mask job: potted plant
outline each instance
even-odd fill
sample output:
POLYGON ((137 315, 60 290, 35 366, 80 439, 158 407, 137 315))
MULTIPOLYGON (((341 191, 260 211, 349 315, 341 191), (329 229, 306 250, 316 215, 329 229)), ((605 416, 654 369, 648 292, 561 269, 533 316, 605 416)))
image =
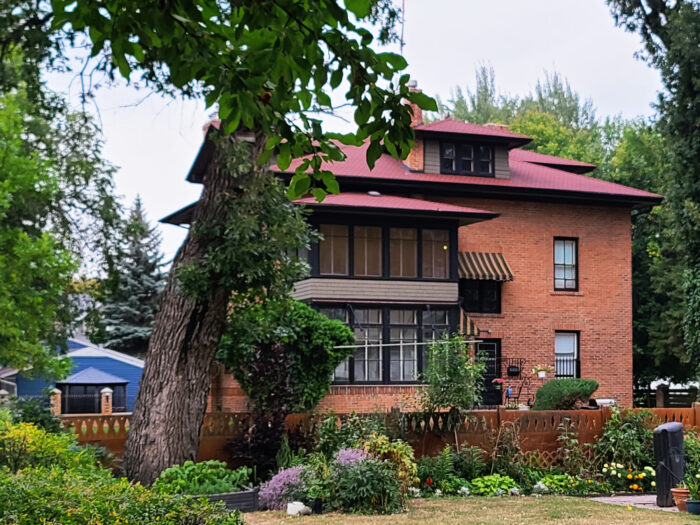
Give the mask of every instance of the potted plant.
POLYGON ((686 485, 685 481, 680 481, 677 486, 671 489, 671 492, 676 506, 680 512, 687 512, 686 505, 686 501, 690 496, 690 492, 686 485))
POLYGON ((685 507, 690 514, 696 515, 700 515, 700 472, 693 475, 689 473, 686 477, 687 490, 689 491, 689 498, 685 500, 685 507))
POLYGON ((495 389, 500 390, 502 389, 504 383, 504 379, 500 378, 494 378, 492 381, 492 383, 495 389))
POLYGON ((531 373, 538 376, 538 378, 545 378, 547 373, 553 371, 553 367, 549 365, 541 365, 537 364, 532 370, 531 373))

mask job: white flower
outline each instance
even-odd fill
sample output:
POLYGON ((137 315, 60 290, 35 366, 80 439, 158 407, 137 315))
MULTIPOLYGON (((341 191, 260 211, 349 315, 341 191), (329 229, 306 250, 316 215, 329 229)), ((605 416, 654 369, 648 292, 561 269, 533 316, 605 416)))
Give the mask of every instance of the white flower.
POLYGON ((465 486, 464 486, 460 488, 458 492, 458 495, 463 496, 469 496, 470 492, 469 488, 465 486))
POLYGON ((434 493, 435 496, 438 497, 442 496, 442 491, 440 489, 436 489, 434 493))
POLYGON ((616 470, 612 470, 611 473, 612 475, 616 475, 617 473, 617 471, 616 470))
POLYGON ((502 496, 506 494, 506 493, 502 488, 501 490, 500 488, 496 490, 494 494, 496 496, 502 496))
POLYGON ((538 481, 533 487, 532 492, 536 494, 545 494, 549 492, 549 488, 541 481, 538 481))
POLYGON ((509 490, 510 494, 514 496, 519 496, 520 494, 520 490, 518 487, 514 487, 509 490))
POLYGON ((421 496, 421 492, 418 488, 414 487, 409 487, 408 490, 409 495, 414 498, 420 498, 421 496))

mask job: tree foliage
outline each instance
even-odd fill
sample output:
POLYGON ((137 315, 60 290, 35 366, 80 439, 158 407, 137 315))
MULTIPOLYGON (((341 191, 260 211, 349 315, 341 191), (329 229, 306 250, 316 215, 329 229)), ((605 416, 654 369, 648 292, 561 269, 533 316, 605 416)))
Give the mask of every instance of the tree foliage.
POLYGON ((164 285, 164 276, 161 271, 162 263, 159 234, 147 221, 141 200, 137 197, 127 219, 123 223, 108 253, 108 276, 98 285, 97 298, 99 305, 92 314, 93 322, 88 335, 93 342, 103 344, 112 349, 134 355, 142 355, 146 352, 161 292, 164 285))
POLYGON ((645 2, 641 0, 607 0, 618 25, 641 35, 645 50, 644 57, 660 71, 665 90, 659 95, 658 106, 660 114, 659 128, 667 140, 669 162, 669 175, 666 190, 674 226, 671 233, 678 250, 683 254, 683 296, 685 307, 682 328, 688 363, 697 363, 700 350, 700 163, 700 129, 697 122, 700 111, 700 4, 695 0, 645 2))
POLYGON ((330 320, 305 304, 289 299, 282 299, 257 303, 233 309, 217 357, 235 377, 252 403, 254 426, 246 442, 236 444, 234 453, 247 455, 253 463, 264 471, 273 468, 284 430, 285 417, 290 413, 303 413, 312 411, 329 390, 334 369, 352 353, 352 348, 336 348, 354 344, 354 336, 351 330, 340 321, 330 320))
POLYGON ((310 190, 320 200, 327 191, 338 194, 339 188, 332 173, 321 168, 322 160, 342 160, 344 156, 332 138, 358 145, 368 138, 367 161, 371 168, 385 148, 395 156, 407 157, 414 136, 410 123, 410 111, 402 101, 407 98, 425 109, 436 109, 434 101, 421 93, 408 91, 409 75, 396 76, 408 66, 402 56, 387 52, 377 52, 370 46, 376 38, 362 23, 379 22, 381 39, 388 40, 398 15, 391 2, 384 0, 356 0, 345 2, 345 8, 336 0, 265 0, 251 3, 202 0, 195 2, 174 1, 161 6, 146 6, 136 0, 107 4, 93 0, 53 0, 53 27, 68 32, 84 32, 92 43, 92 54, 109 53, 103 67, 117 70, 126 78, 137 75, 158 90, 193 96, 204 96, 208 106, 217 105, 225 136, 242 127, 261 131, 269 137, 266 150, 257 160, 263 165, 276 152, 278 166, 285 170, 293 158, 312 155, 300 163, 290 185, 290 195, 299 196, 310 190), (347 105, 353 106, 357 131, 341 136, 325 133, 317 114, 334 110, 329 92, 345 82, 347 105))

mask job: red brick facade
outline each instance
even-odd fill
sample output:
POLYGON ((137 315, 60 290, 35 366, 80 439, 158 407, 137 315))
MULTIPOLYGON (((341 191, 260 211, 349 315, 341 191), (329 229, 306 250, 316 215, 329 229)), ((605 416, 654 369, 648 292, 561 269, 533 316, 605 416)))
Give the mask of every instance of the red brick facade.
MULTIPOLYGON (((554 331, 579 331, 581 377, 594 379, 599 382, 598 397, 613 398, 623 406, 632 406, 632 323, 631 224, 629 208, 482 199, 432 198, 455 204, 492 210, 501 214, 499 218, 459 228, 459 251, 502 252, 514 274, 513 281, 502 283, 501 314, 469 314, 480 330, 481 339, 500 339, 502 358, 525 358, 523 376, 530 379, 521 402, 533 398, 537 388, 545 381, 532 376, 529 371, 536 364, 554 365, 554 331), (575 292, 559 292, 553 290, 553 237, 578 238, 578 267, 579 289, 575 292)), ((330 393, 320 404, 320 410, 369 412, 411 406, 416 387, 404 386, 333 386, 330 393)), ((241 389, 230 376, 224 375, 219 385, 215 380, 210 401, 225 411, 247 411, 247 401, 241 389)), ((512 383, 515 389, 522 383, 520 379, 512 383)))

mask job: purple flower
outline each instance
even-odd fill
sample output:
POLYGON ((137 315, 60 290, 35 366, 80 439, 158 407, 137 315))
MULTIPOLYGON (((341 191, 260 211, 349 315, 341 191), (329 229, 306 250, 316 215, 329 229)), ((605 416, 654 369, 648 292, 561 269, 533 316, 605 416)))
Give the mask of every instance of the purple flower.
POLYGON ((283 510, 289 502, 301 499, 304 495, 307 489, 302 477, 304 470, 304 466, 298 466, 285 469, 280 471, 268 481, 262 484, 259 493, 259 499, 262 506, 271 510, 283 510))
POLYGON ((360 462, 367 457, 367 453, 361 449, 346 448, 338 451, 336 458, 338 464, 342 467, 349 467, 354 465, 360 462))

